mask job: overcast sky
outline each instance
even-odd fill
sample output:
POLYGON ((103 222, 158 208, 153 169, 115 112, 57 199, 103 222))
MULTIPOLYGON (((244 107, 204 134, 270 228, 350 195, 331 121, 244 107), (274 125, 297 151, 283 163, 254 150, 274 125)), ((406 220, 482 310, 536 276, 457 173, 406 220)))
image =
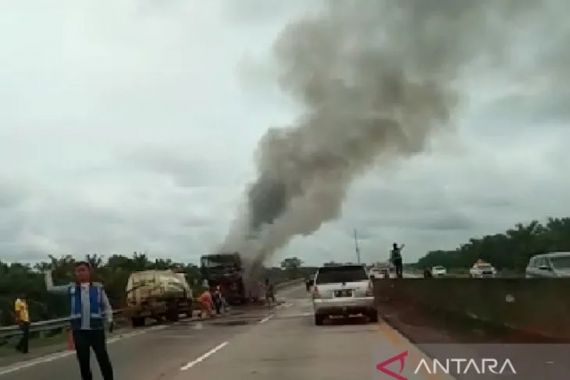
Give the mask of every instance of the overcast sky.
MULTIPOLYGON (((1 261, 38 261, 50 254, 109 254, 147 251, 151 256, 196 262, 200 255, 211 251, 222 241, 242 201, 245 187, 255 179, 254 154, 259 139, 269 127, 285 125, 296 118, 300 107, 278 89, 272 57, 272 44, 286 24, 319 7, 304 1, 76 0, 5 0, 0 3, 0 249, 1 261)), ((354 258, 352 230, 359 229, 364 261, 384 260, 393 241, 406 243, 405 259, 414 261, 432 249, 451 249, 473 236, 503 231, 515 223, 555 216, 570 216, 570 162, 566 148, 570 138, 570 93, 567 88, 570 57, 567 53, 564 63, 544 61, 545 70, 511 71, 499 78, 478 73, 465 80, 468 94, 454 120, 454 130, 434 137, 429 150, 412 158, 375 168, 353 185, 339 220, 327 224, 313 236, 295 239, 274 261, 292 254, 313 265, 326 260, 348 261, 354 258)), ((550 36, 569 39, 568 27, 550 25, 550 36)))

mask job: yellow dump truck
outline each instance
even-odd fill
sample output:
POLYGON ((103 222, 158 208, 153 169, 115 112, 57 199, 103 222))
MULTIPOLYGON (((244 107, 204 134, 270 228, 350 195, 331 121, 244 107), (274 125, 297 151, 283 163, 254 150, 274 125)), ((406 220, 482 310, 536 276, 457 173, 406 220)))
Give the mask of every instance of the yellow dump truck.
POLYGON ((192 316, 192 290, 188 284, 183 273, 177 273, 171 270, 150 270, 148 271, 133 272, 128 279, 126 290, 126 305, 125 316, 131 320, 133 327, 137 327, 144 326, 147 318, 154 319, 160 321, 165 319, 169 321, 177 321, 181 313, 188 316, 192 316))

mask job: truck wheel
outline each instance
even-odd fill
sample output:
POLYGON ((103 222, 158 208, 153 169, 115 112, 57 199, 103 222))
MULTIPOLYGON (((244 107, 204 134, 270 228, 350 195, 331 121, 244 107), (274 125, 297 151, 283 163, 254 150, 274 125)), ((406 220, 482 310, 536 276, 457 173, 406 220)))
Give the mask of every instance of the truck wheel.
POLYGON ((145 323, 145 318, 143 317, 131 317, 132 327, 136 328, 137 327, 144 327, 145 323))
POLYGON ((324 315, 320 314, 316 314, 314 315, 315 325, 321 326, 319 325, 323 325, 323 324, 325 317, 324 315))
POLYGON ((374 323, 378 322, 379 318, 378 319, 378 314, 376 310, 373 310, 369 312, 368 317, 370 322, 374 323))
POLYGON ((179 319, 179 312, 177 308, 172 308, 167 311, 166 319, 171 322, 177 322, 179 319))

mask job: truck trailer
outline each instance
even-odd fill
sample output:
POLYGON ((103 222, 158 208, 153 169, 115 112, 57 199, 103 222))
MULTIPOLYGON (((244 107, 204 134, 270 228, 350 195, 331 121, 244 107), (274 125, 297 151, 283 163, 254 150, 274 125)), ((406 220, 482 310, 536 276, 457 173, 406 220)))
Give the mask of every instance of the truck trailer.
POLYGON ((133 272, 128 279, 126 290, 126 306, 125 315, 131 320, 133 327, 140 327, 145 325, 145 321, 148 317, 159 321, 165 319, 169 321, 178 321, 180 313, 190 317, 192 316, 192 291, 186 280, 184 273, 178 273, 171 270, 149 270, 145 271, 133 272))

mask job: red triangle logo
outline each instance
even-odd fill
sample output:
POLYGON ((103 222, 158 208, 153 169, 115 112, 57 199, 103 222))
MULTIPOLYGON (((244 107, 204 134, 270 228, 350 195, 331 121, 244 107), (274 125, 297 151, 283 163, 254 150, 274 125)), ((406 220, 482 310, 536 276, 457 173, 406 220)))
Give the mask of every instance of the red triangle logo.
POLYGON ((399 380, 407 380, 407 378, 401 375, 405 364, 405 360, 408 355, 408 351, 404 351, 399 354, 392 357, 384 361, 377 364, 376 369, 381 372, 389 376, 394 379, 399 380), (398 373, 397 373, 386 367, 395 362, 400 362, 400 368, 398 373))

